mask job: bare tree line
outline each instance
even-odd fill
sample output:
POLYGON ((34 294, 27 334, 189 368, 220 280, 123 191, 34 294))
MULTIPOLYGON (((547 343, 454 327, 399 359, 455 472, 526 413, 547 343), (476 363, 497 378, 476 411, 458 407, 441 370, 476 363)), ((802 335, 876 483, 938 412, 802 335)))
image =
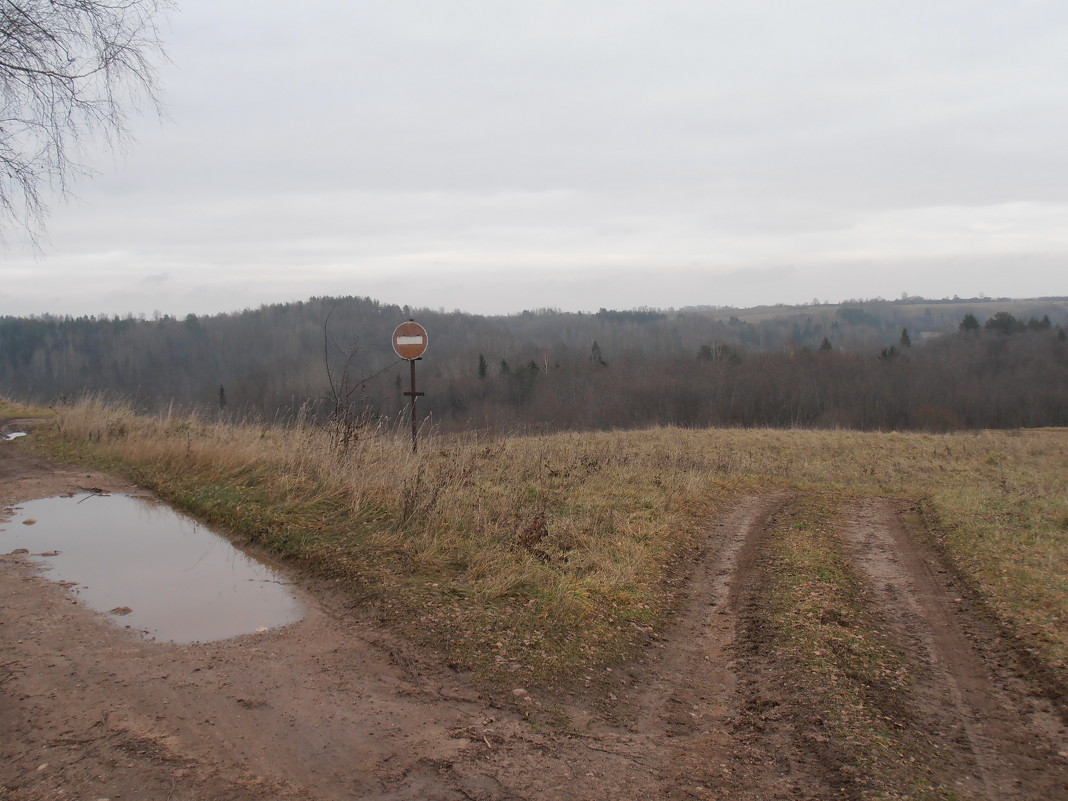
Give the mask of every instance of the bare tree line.
MULTIPOLYGON (((964 428, 1068 425, 1068 364, 1063 330, 1065 303, 1052 301, 1014 307, 1020 316, 1007 311, 976 315, 966 304, 929 306, 867 302, 827 308, 791 308, 772 313, 618 311, 578 314, 539 310, 501 318, 422 310, 417 315, 431 333, 431 346, 419 369, 427 393, 419 408, 442 430, 604 428, 668 425, 799 426, 939 430, 964 428)), ((365 424, 381 425, 404 414, 403 378, 389 339, 395 325, 408 317, 403 309, 365 298, 317 298, 226 315, 145 320, 133 318, 0 318, 0 394, 42 402, 98 391, 153 409, 175 403, 236 414, 289 417, 300 412, 334 420, 351 437, 365 424)))

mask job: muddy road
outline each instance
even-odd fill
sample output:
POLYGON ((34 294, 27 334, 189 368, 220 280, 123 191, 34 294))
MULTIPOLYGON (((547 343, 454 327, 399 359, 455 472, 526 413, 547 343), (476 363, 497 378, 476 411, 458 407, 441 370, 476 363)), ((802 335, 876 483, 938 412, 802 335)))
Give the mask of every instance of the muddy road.
MULTIPOLYGON (((21 801, 45 799, 457 799, 816 799, 873 797, 862 779, 831 760, 811 722, 792 716, 793 691, 751 633, 748 616, 759 614, 768 521, 789 514, 795 495, 777 492, 745 497, 707 527, 707 549, 688 578, 681 610, 670 628, 655 634, 642 661, 613 667, 586 692, 555 693, 549 688, 486 688, 382 628, 360 610, 349 608, 329 585, 297 579, 305 617, 286 628, 214 642, 182 645, 145 641, 107 615, 89 610, 25 554, 0 554, 0 797, 21 801)), ((850 508, 841 543, 867 581, 886 627, 922 669, 908 702, 921 711, 909 719, 915 736, 940 748, 941 780, 967 799, 1068 799, 1068 741, 1063 720, 962 601, 943 567, 908 531, 905 507, 884 499, 858 499, 850 508)), ((68 469, 24 455, 13 442, 0 441, 0 511, 9 515, 18 503, 92 487, 114 492, 136 491, 110 476, 68 469)), ((14 420, 1 430, 22 430, 14 420)))

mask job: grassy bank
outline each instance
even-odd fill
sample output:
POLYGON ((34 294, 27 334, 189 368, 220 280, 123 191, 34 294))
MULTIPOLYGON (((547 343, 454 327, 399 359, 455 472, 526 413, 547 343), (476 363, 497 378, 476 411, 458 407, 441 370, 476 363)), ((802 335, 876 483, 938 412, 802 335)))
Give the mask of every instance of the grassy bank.
POLYGON ((122 408, 85 404, 67 410, 34 437, 55 456, 120 472, 177 505, 339 581, 339 585, 402 631, 444 649, 450 658, 500 680, 554 680, 623 655, 672 605, 674 586, 668 580, 673 562, 699 547, 701 527, 732 494, 732 482, 716 477, 670 436, 648 438, 637 451, 630 440, 610 434, 480 441, 427 439, 416 456, 403 438, 369 437, 340 452, 325 431, 310 426, 274 427, 228 425, 183 417, 142 418, 122 408))
POLYGON ((668 615, 675 597, 671 577, 701 546, 707 521, 738 492, 786 486, 807 491, 896 496, 921 501, 933 536, 1003 622, 1022 636, 1037 656, 1064 677, 1068 650, 1068 431, 981 432, 941 435, 759 430, 653 430, 501 439, 430 438, 414 456, 403 438, 369 437, 340 452, 324 431, 308 426, 231 425, 182 416, 140 417, 121 407, 87 403, 61 410, 33 439, 59 458, 93 463, 124 473, 178 505, 323 572, 402 629, 443 648, 453 659, 499 677, 560 678, 626 654, 641 637, 641 629, 668 615))

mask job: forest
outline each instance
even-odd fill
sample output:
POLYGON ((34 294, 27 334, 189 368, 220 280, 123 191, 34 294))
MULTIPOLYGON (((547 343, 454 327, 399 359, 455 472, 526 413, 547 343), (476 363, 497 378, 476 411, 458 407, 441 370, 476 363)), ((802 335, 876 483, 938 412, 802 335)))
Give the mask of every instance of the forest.
POLYGON ((442 431, 541 431, 633 428, 657 425, 799 427, 935 431, 1068 425, 1068 298, 933 300, 904 296, 899 300, 863 300, 802 306, 613 310, 577 314, 547 308, 494 317, 390 305, 365 297, 321 297, 213 316, 99 317, 0 317, 0 396, 37 403, 57 403, 93 394, 130 402, 147 411, 176 406, 232 416, 288 420, 300 414, 333 421, 352 437, 404 423, 407 413, 408 366, 391 350, 391 335, 397 324, 413 317, 428 330, 429 347, 418 367, 420 422, 442 431))

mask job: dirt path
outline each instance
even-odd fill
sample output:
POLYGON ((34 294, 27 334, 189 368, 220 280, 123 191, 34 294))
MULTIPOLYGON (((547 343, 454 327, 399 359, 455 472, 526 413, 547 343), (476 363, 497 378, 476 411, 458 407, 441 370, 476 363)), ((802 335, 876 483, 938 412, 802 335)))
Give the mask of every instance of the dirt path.
POLYGON ((663 635, 662 656, 638 677, 636 725, 646 739, 647 753, 662 743, 660 759, 676 778, 674 794, 665 797, 721 797, 735 799, 766 799, 797 797, 792 777, 777 768, 767 749, 748 747, 738 739, 735 727, 740 705, 735 655, 743 597, 754 579, 756 555, 767 519, 790 498, 785 492, 743 498, 711 528, 709 554, 699 563, 690 581, 689 593, 674 625, 663 635))
POLYGON ((1007 654, 997 654, 991 644, 995 640, 964 607, 965 598, 954 589, 947 572, 907 534, 901 519, 903 505, 882 499, 868 499, 851 508, 845 535, 855 561, 868 578, 880 604, 880 612, 895 631, 895 639, 909 648, 912 662, 921 666, 914 694, 914 709, 923 716, 925 733, 955 747, 945 749, 946 769, 954 774, 954 783, 971 797, 993 800, 1014 798, 1039 799, 1068 798, 1068 746, 1064 726, 1048 702, 1022 689, 1007 654))
MULTIPOLYGON (((745 657, 744 625, 759 566, 756 556, 767 520, 791 499, 784 492, 745 497, 709 525, 706 552, 693 569, 676 623, 653 639, 644 660, 590 678, 592 690, 569 695, 486 690, 342 604, 328 586, 302 584, 307 616, 285 629, 212 643, 179 645, 146 642, 77 602, 20 555, 0 556, 0 795, 18 801, 53 799, 381 799, 500 800, 511 799, 768 799, 841 797, 786 726, 753 738, 753 717, 790 701, 790 688, 762 685, 759 665, 745 657), (775 696, 765 708, 753 700, 761 693, 775 696), (527 720, 558 719, 554 726, 527 720)), ((950 727, 964 734, 979 781, 966 789, 1001 791, 1002 761, 1023 759, 1025 777, 1041 772, 1047 751, 1010 748, 987 731, 1002 726, 967 723, 973 691, 935 680, 928 691, 956 716, 950 727)), ((135 490, 106 475, 67 470, 26 456, 12 443, 0 441, 0 508, 88 485, 115 491, 135 490)), ((902 549, 879 501, 858 510, 850 538, 860 564, 901 597, 912 592, 902 616, 937 605, 914 588, 923 562, 887 559, 901 575, 875 565, 882 548, 902 549)), ((1019 797, 1038 798, 1031 790, 1059 784, 1025 783, 1019 797)), ((913 640, 926 649, 922 625, 913 640)))

